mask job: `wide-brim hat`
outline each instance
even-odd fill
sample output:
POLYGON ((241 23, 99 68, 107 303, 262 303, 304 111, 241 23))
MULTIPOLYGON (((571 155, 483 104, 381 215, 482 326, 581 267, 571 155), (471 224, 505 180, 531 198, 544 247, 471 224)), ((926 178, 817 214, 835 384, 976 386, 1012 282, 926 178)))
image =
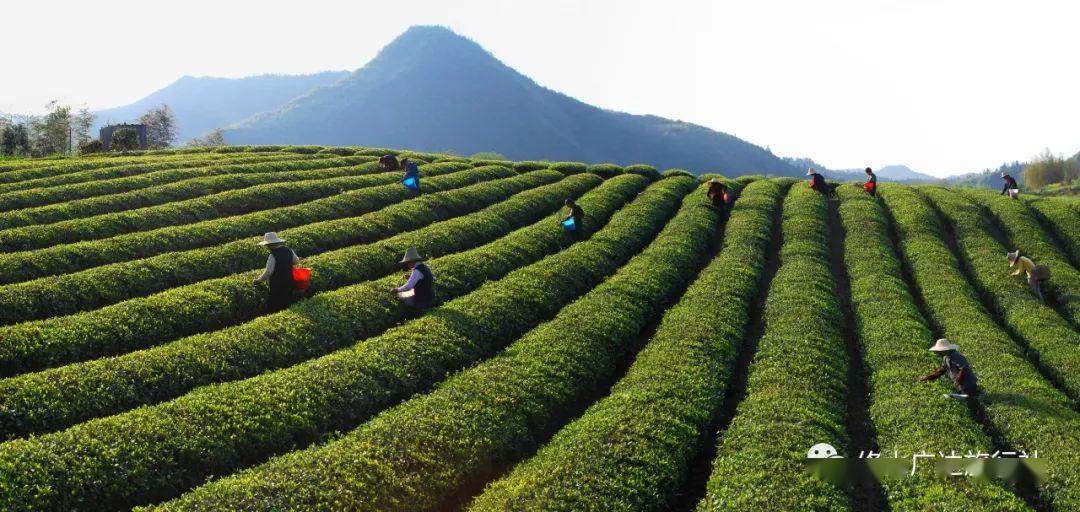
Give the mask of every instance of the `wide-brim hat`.
POLYGON ((263 240, 259 242, 259 245, 263 246, 282 243, 286 243, 286 240, 281 238, 274 232, 268 232, 263 235, 263 240))
POLYGON ((1015 250, 1015 251, 1007 253, 1007 260, 1009 261, 1010 265, 1014 265, 1018 259, 1019 257, 1019 250, 1015 250))
POLYGON ((1000 176, 1003 178, 1007 176, 1009 174, 1006 172, 1002 172, 1000 176))
POLYGON ((935 345, 928 349, 933 352, 941 352, 954 350, 958 350, 959 347, 948 340, 944 338, 936 340, 935 345))
POLYGON ((718 178, 714 177, 709 180, 709 183, 720 183, 720 181, 718 178))
POLYGON ((405 264, 415 262, 423 261, 423 259, 415 248, 408 248, 405 253, 404 258, 398 263, 405 264))
POLYGON ((813 168, 809 168, 806 173, 806 175, 811 175, 815 173, 815 171, 813 168))

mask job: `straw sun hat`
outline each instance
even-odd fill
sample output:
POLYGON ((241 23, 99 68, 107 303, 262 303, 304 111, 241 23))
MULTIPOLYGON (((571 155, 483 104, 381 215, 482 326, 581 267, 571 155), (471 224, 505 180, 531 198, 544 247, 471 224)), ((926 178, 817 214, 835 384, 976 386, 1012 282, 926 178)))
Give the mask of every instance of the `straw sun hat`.
POLYGON ((813 168, 809 168, 806 173, 806 175, 809 175, 814 174, 815 170, 813 168))
POLYGON ((422 261, 423 259, 415 248, 408 248, 403 258, 399 263, 404 264, 422 261))
POLYGON ((944 338, 937 340, 934 346, 929 349, 930 351, 935 352, 943 352, 953 350, 958 350, 959 347, 948 340, 944 338))
POLYGON ((1011 266, 1015 264, 1019 257, 1019 250, 1015 250, 1015 251, 1007 253, 1007 260, 1009 261, 1010 265, 1011 266))
POLYGON ((268 232, 264 234, 263 239, 258 245, 263 246, 282 243, 285 243, 285 240, 281 238, 274 232, 268 232))
POLYGON ((719 183, 720 181, 718 178, 714 177, 709 180, 709 183, 719 183))

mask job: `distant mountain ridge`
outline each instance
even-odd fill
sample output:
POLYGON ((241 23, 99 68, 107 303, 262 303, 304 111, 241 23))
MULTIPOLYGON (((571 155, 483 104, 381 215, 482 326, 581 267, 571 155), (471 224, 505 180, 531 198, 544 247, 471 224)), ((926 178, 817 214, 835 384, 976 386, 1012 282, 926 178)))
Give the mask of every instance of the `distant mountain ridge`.
POLYGON ((647 115, 634 115, 597 108, 543 87, 499 61, 474 42, 442 27, 412 27, 384 48, 371 62, 342 80, 290 101, 275 110, 260 113, 227 129, 226 141, 233 144, 306 144, 402 147, 425 151, 453 151, 463 154, 492 150, 513 159, 579 160, 588 162, 647 163, 662 168, 681 167, 697 172, 716 171, 733 175, 755 173, 796 176, 799 172, 760 146, 701 126, 647 115))
MULTIPOLYGON (((810 158, 795 158, 787 157, 783 159, 789 164, 805 172, 806 169, 812 167, 822 173, 826 178, 840 180, 861 180, 865 178, 865 168, 855 169, 829 169, 810 158)), ((939 178, 915 171, 904 165, 889 165, 878 168, 872 167, 880 181, 891 181, 911 183, 937 182, 939 178)))
POLYGON ((349 75, 349 71, 328 71, 309 75, 262 75, 233 79, 225 78, 184 76, 167 86, 131 104, 93 112, 97 115, 95 131, 103 125, 124 122, 136 122, 147 110, 167 103, 176 115, 178 131, 178 145, 216 128, 222 128, 260 112, 277 108, 289 101, 322 86, 329 85, 349 75))

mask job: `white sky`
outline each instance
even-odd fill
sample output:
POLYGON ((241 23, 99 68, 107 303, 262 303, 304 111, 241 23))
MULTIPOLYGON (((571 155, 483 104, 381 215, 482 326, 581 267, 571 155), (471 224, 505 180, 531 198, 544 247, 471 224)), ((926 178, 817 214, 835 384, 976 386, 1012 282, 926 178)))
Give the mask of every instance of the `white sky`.
POLYGON ((235 77, 267 73, 301 73, 362 67, 384 45, 412 24, 441 24, 475 40, 505 62, 541 84, 599 106, 634 113, 648 113, 698 123, 771 148, 779 156, 808 156, 833 169, 904 163, 918 171, 941 175, 976 170, 1034 156, 1045 148, 1068 155, 1080 150, 1080 43, 1080 2, 1031 0, 883 0, 609 1, 484 1, 414 0, 379 2, 332 1, 114 1, 0 0, 0 33, 15 51, 5 52, 0 85, 0 112, 39 113, 49 99, 98 108, 128 104, 186 74, 235 77), (124 37, 143 38, 144 44, 124 45, 124 37))

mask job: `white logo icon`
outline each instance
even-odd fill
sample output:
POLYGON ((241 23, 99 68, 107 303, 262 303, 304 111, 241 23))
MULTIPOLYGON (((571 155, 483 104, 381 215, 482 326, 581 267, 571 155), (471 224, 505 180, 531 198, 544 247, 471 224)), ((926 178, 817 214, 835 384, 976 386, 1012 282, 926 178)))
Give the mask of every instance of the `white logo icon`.
POLYGON ((826 443, 819 443, 812 446, 807 453, 807 457, 812 459, 827 458, 841 458, 834 447, 826 443))

